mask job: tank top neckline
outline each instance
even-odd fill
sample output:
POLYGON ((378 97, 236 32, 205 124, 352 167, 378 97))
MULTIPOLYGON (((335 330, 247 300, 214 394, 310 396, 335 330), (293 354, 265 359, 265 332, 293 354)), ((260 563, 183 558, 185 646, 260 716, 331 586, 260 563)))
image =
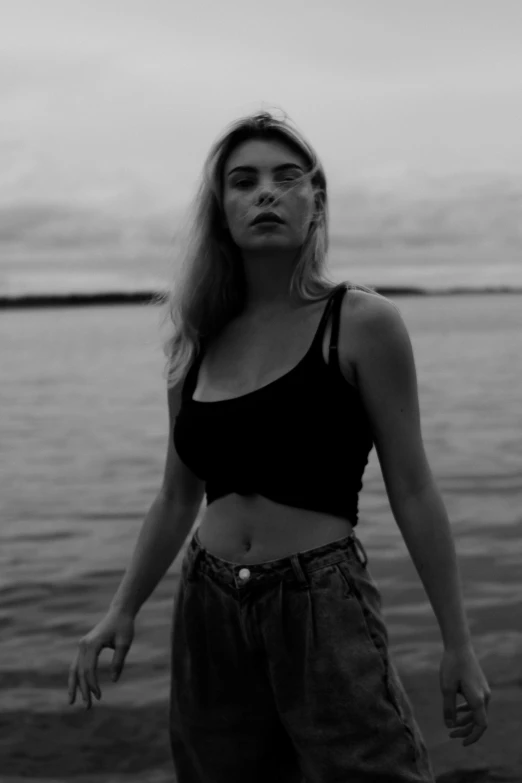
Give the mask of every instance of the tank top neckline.
MULTIPOLYGON (((305 354, 297 364, 287 372, 272 381, 245 394, 230 398, 226 398, 219 400, 205 401, 192 399, 197 385, 197 377, 203 356, 201 354, 194 369, 194 374, 195 382, 191 389, 190 393, 187 397, 187 402, 192 405, 196 405, 209 406, 226 403, 239 402, 265 391, 270 390, 277 384, 287 379, 295 374, 309 360, 315 350, 317 344, 322 337, 324 330, 325 323, 331 310, 332 302, 340 289, 346 288, 346 284, 342 283, 334 289, 332 291, 328 298, 319 323, 310 346, 305 354)), ((325 364, 321 353, 321 364, 328 368, 329 365, 325 364)))

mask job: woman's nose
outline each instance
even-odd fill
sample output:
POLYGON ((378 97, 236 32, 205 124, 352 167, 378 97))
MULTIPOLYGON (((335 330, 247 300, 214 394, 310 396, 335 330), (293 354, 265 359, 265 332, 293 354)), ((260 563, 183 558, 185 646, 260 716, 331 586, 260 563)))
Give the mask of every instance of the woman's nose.
POLYGON ((274 189, 271 187, 262 187, 257 195, 257 200, 260 202, 273 201, 274 197, 274 189))

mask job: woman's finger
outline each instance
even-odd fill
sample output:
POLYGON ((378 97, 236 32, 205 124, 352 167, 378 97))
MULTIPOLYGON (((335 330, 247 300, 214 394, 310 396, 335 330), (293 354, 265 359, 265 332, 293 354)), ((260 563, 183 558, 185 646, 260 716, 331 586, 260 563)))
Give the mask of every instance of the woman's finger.
POLYGON ((98 698, 99 688, 97 677, 97 655, 95 650, 91 650, 86 657, 85 666, 85 677, 88 689, 89 689, 89 699, 90 697, 90 692, 94 693, 98 698))
POLYGON ((76 664, 73 664, 70 668, 69 672, 68 683, 68 697, 70 705, 74 703, 76 697, 77 681, 76 664))
POLYGON ((465 738, 463 742, 463 746, 467 746, 477 741, 483 734, 488 726, 483 726, 475 724, 472 729, 471 733, 465 738))
POLYGON ((468 736, 472 732, 474 727, 474 723, 472 722, 463 725, 459 725, 459 727, 451 731, 449 735, 452 738, 456 738, 468 736))
POLYGON ((85 641, 81 640, 79 644, 80 650, 78 669, 78 680, 83 699, 89 709, 90 705, 90 691, 88 681, 87 683, 86 670, 88 669, 89 651, 88 645, 85 641))
POLYGON ((90 705, 89 688, 85 677, 85 673, 82 664, 79 668, 78 677, 80 690, 82 694, 83 699, 88 709, 90 705))
POLYGON ((461 713, 457 717, 456 722, 456 726, 462 726, 473 722, 474 718, 473 716, 473 712, 469 706, 470 705, 463 705, 459 708, 457 708, 457 712, 461 713))

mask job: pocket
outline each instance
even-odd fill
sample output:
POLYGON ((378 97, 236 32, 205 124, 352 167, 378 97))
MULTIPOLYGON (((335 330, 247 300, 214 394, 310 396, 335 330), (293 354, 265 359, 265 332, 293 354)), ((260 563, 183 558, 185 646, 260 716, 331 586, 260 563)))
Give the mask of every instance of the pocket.
POLYGON ((359 565, 363 571, 367 572, 368 558, 366 551, 361 541, 355 536, 353 540, 355 556, 359 565))
POLYGON ((345 557, 335 564, 338 571, 340 573, 345 585, 347 597, 354 595, 358 598, 363 608, 370 610, 373 614, 380 615, 382 602, 380 593, 366 565, 360 562, 359 559, 345 557))
POLYGON ((334 568, 340 577, 343 584, 343 595, 347 598, 355 597, 354 581, 350 571, 350 566, 343 561, 334 564, 334 568))
POLYGON ((367 571, 363 573, 361 564, 345 559, 335 565, 344 585, 344 598, 355 599, 358 603, 368 637, 382 659, 387 642, 387 633, 380 614, 381 602, 379 591, 367 571))
POLYGON ((369 575, 365 574, 359 576, 357 572, 352 572, 352 562, 344 560, 336 565, 345 585, 346 590, 345 597, 357 600, 360 609, 368 639, 377 653, 382 666, 383 682, 388 700, 393 707, 410 741, 415 760, 418 760, 419 749, 416 728, 410 703, 389 654, 389 642, 387 630, 381 612, 381 598, 378 589, 369 575))
MULTIPOLYGON (((381 599, 379 591, 368 572, 362 572, 357 564, 353 565, 352 561, 344 560, 337 564, 337 568, 345 585, 345 591, 344 596, 357 602, 366 634, 369 642, 378 655, 382 667, 387 689, 389 690, 388 671, 388 635, 381 611, 381 599)), ((392 699, 394 705, 397 709, 396 699, 392 699)))

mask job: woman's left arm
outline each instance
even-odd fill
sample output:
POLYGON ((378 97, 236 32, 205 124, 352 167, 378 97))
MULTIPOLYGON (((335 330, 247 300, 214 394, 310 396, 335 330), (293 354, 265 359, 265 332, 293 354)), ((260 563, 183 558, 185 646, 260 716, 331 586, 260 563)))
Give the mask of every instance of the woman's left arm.
POLYGON ((456 694, 459 690, 468 701, 476 726, 466 735, 464 728, 458 729, 456 736, 467 736, 463 744, 470 744, 479 738, 487 726, 486 710, 490 697, 489 687, 473 651, 471 636, 463 604, 457 558, 447 513, 427 460, 422 439, 416 372, 413 351, 408 332, 398 309, 388 300, 371 295, 364 295, 357 301, 355 317, 350 319, 351 341, 355 347, 355 368, 360 395, 368 416, 392 512, 432 606, 440 628, 444 649, 440 675, 445 720, 451 719, 458 726, 457 717, 456 694))

